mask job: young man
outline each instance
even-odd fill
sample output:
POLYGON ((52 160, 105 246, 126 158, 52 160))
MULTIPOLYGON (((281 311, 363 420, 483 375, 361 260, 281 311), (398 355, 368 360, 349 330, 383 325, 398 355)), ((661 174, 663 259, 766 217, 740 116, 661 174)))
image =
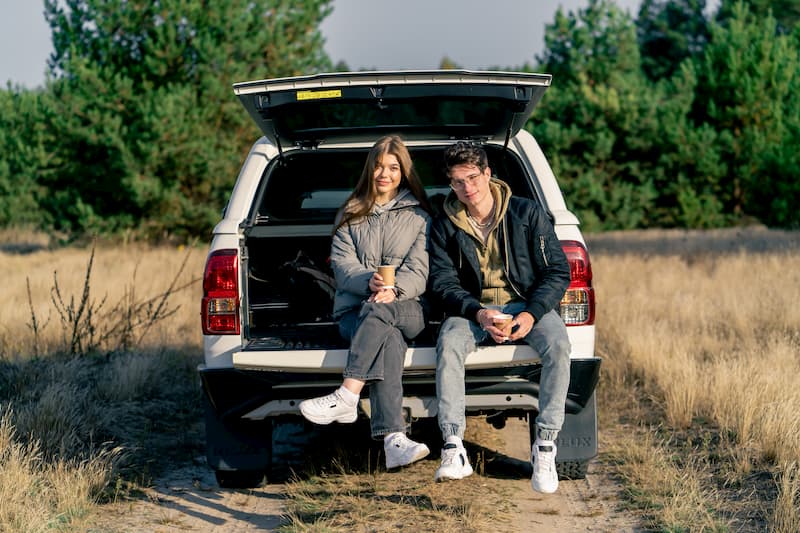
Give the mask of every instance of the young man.
POLYGON ((445 166, 452 190, 444 202, 443 212, 432 224, 429 248, 429 291, 442 305, 447 317, 441 327, 437 347, 437 373, 438 419, 444 440, 440 466, 435 475, 437 481, 462 478, 471 475, 472 469, 462 442, 465 426, 465 357, 489 336, 497 343, 523 340, 540 355, 542 363, 536 435, 531 458, 533 466, 532 487, 538 492, 551 493, 557 490, 558 480, 555 464, 557 434, 563 424, 570 369, 569 353, 571 349, 565 326, 556 309, 570 281, 570 269, 552 225, 542 208, 531 200, 513 197, 508 184, 492 177, 485 151, 476 145, 459 141, 444 152, 445 166), (512 331, 495 328, 493 317, 501 313, 513 314, 512 331))

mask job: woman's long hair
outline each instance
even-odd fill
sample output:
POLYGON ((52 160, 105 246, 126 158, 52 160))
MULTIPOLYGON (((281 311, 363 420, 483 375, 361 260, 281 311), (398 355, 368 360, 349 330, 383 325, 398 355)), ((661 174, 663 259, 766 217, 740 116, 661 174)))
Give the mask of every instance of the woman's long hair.
POLYGON ((381 161, 384 154, 390 154, 396 157, 400 165, 402 175, 400 185, 408 188, 424 210, 430 214, 432 211, 423 185, 415 169, 409 152, 402 139, 396 135, 389 135, 379 139, 371 148, 359 179, 354 189, 341 208, 341 217, 339 223, 334 227, 334 232, 343 225, 355 222, 367 216, 372 209, 375 202, 376 192, 373 178, 375 169, 381 161))

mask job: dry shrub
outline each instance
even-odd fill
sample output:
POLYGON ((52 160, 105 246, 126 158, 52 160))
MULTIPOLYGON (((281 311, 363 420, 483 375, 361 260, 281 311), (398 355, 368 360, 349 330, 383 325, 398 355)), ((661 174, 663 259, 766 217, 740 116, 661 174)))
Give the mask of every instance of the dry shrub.
POLYGON ((691 460, 686 461, 672 453, 673 443, 660 441, 653 429, 638 429, 634 438, 621 441, 612 441, 606 453, 617 462, 620 473, 631 487, 629 497, 653 517, 653 525, 668 531, 681 531, 691 524, 691 531, 720 530, 721 522, 713 511, 718 496, 707 489, 702 482, 708 475, 707 466, 701 462, 691 460))
POLYGON ((800 463, 796 462, 784 464, 781 469, 782 473, 779 482, 779 491, 772 523, 772 530, 776 533, 795 533, 800 530, 800 463))
POLYGON ((19 442, 7 411, 0 420, 0 528, 4 531, 40 531, 51 529, 75 528, 93 509, 99 496, 112 478, 119 450, 109 450, 84 461, 44 460, 38 441, 19 442))
POLYGON ((124 330, 114 329, 129 326, 134 319, 153 315, 161 301, 159 296, 169 292, 168 307, 158 310, 163 316, 151 324, 141 323, 129 340, 138 342, 137 347, 148 349, 190 345, 199 346, 201 342, 198 308, 202 288, 200 282, 206 250, 182 247, 149 247, 133 244, 114 247, 98 246, 92 259, 92 249, 69 248, 56 250, 40 249, 27 254, 0 253, 0 266, 7 274, 4 287, 5 306, 0 307, 0 357, 11 358, 70 351, 70 339, 64 326, 53 293, 57 283, 64 307, 72 303, 75 312, 82 303, 93 312, 96 341, 104 332, 109 334, 107 341, 98 347, 110 351, 120 349, 119 343, 126 339, 124 330), (36 335, 33 330, 33 316, 36 320, 36 335), (138 309, 138 315, 130 315, 138 309))
POLYGON ((0 250, 0 265, 8 274, 3 292, 5 305, 0 308, 0 408, 5 413, 0 432, 0 531, 26 531, 75 528, 83 516, 96 510, 97 500, 117 496, 105 490, 113 478, 122 489, 134 481, 147 481, 147 476, 178 455, 197 452, 189 430, 200 419, 199 396, 196 368, 201 350, 197 310, 204 253, 195 249, 151 248, 135 245, 112 248, 49 250, 45 245, 26 248, 4 245, 0 250), (126 350, 134 345, 140 348, 134 353, 126 350))

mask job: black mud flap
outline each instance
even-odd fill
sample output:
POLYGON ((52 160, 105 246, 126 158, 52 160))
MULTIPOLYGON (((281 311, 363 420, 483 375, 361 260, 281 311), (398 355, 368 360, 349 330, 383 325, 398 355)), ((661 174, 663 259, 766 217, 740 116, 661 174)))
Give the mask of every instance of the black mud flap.
POLYGON ((578 413, 566 415, 564 423, 556 441, 557 447, 556 465, 560 479, 581 479, 585 478, 590 460, 598 455, 598 443, 596 407, 596 391, 590 398, 585 407, 578 413))
POLYGON ((271 421, 251 421, 239 419, 224 422, 219 418, 205 395, 203 395, 206 433, 206 454, 208 466, 215 471, 220 485, 232 487, 246 484, 251 486, 259 483, 270 467, 272 446, 271 421))
MULTIPOLYGON (((560 479, 582 479, 586 477, 589 462, 598 454, 596 404, 596 393, 592 393, 584 408, 578 413, 566 414, 564 423, 556 441, 557 448, 556 467, 560 479)), ((536 412, 529 412, 529 429, 531 442, 535 442, 536 434, 535 422, 536 412)))

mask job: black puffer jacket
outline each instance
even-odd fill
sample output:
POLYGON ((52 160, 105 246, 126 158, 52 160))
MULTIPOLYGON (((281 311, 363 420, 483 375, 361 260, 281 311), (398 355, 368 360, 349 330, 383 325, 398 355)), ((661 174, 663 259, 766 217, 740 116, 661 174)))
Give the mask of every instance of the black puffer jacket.
MULTIPOLYGON (((544 314, 557 307, 570 282, 570 269, 565 255, 551 223, 540 206, 529 199, 511 197, 507 210, 497 230, 507 277, 515 292, 527 303, 526 309, 538 321, 544 314)), ((431 228, 429 246, 430 273, 428 281, 429 297, 449 316, 461 316, 472 320, 481 308, 480 297, 482 283, 475 240, 463 231, 458 229, 446 214, 442 213, 434 221, 431 228)))

